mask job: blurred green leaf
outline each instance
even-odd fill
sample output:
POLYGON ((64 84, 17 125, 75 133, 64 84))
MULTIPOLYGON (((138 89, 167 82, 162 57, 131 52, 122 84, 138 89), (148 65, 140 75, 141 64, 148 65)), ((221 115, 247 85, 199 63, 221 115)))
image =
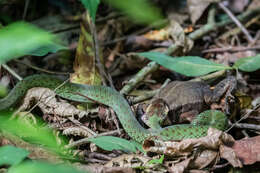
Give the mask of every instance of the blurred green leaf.
POLYGON ((108 151, 116 150, 120 150, 128 152, 134 152, 138 151, 136 150, 139 146, 140 144, 126 140, 121 138, 110 136, 99 136, 101 137, 92 138, 88 140, 94 143, 101 148, 108 151))
POLYGON ((80 0, 84 6, 88 11, 92 19, 93 23, 95 23, 96 13, 98 6, 100 2, 100 0, 80 0))
POLYGON ((238 68, 240 70, 248 72, 252 72, 257 70, 260 69, 260 54, 255 55, 257 56, 249 57, 241 58, 235 62, 235 65, 234 63, 233 68, 238 68))
POLYGON ((5 27, 0 30, 0 64, 4 63, 9 60, 20 57, 25 55, 29 55, 42 56, 50 52, 57 52, 58 50, 65 49, 65 47, 61 45, 61 44, 57 42, 57 38, 54 35, 40 29, 30 24, 23 22, 18 22, 9 25, 5 27))
POLYGON ((4 147, 0 147, 0 166, 5 165, 14 165, 18 164, 26 158, 29 154, 30 153, 26 150, 12 146, 2 146, 4 147))
POLYGON ((44 127, 43 127, 39 124, 43 124, 40 120, 41 119, 37 119, 38 124, 40 125, 37 126, 21 120, 19 119, 9 119, 12 114, 12 112, 2 112, 4 111, 0 112, 0 131, 3 130, 7 132, 17 136, 31 143, 35 144, 39 144, 43 147, 56 152, 57 154, 61 154, 65 152, 64 145, 68 142, 66 142, 65 138, 63 139, 60 137, 62 144, 57 144, 56 138, 51 129, 44 127))
POLYGON ((18 165, 10 168, 8 171, 8 173, 88 173, 88 171, 80 171, 75 168, 74 168, 71 166, 66 165, 62 164, 57 165, 48 163, 46 162, 28 161, 27 161, 20 164, 18 165))
POLYGON ((8 91, 6 87, 0 84, 0 98, 5 97, 8 93, 8 91))
POLYGON ((190 56, 176 57, 172 57, 162 53, 156 52, 145 52, 141 53, 138 53, 138 55, 145 57, 151 60, 156 62, 164 67, 169 69, 187 76, 198 76, 207 74, 211 72, 229 69, 231 69, 231 67, 226 66, 219 64, 213 62, 196 56, 190 56))
POLYGON ((150 24, 162 19, 162 17, 159 11, 159 9, 149 3, 149 1, 145 0, 104 0, 112 6, 119 9, 123 12, 125 13, 133 19, 133 21, 137 22, 138 23, 150 24))

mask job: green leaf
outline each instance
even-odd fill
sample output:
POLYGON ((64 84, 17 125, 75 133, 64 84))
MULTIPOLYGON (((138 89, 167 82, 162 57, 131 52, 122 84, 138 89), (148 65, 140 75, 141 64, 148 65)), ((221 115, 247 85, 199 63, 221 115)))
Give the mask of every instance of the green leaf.
POLYGON ((164 156, 163 154, 160 158, 161 159, 153 159, 148 162, 148 164, 163 164, 164 156))
POLYGON ((117 150, 122 150, 128 152, 136 152, 137 145, 138 144, 127 140, 116 137, 110 136, 99 136, 101 137, 93 138, 92 138, 88 140, 94 143, 101 148, 108 151, 117 150))
POLYGON ((5 165, 14 165, 18 164, 26 158, 29 154, 30 153, 26 150, 12 146, 2 146, 4 147, 0 147, 0 166, 5 165))
POLYGON ((8 173, 85 173, 83 172, 88 173, 88 171, 80 171, 76 169, 71 166, 66 165, 62 164, 57 164, 57 165, 44 162, 34 161, 27 161, 20 164, 18 165, 10 168, 8 171, 8 173))
POLYGON ((248 72, 252 72, 257 70, 260 69, 260 54, 255 55, 257 56, 249 57, 241 58, 235 62, 235 65, 234 63, 233 68, 238 68, 240 70, 248 72))
POLYGON ((150 24, 162 19, 162 17, 159 11, 156 7, 151 5, 147 0, 106 0, 104 1, 108 3, 112 6, 119 9, 123 12, 125 13, 133 19, 133 21, 137 22, 138 23, 150 24))
POLYGON ((42 56, 48 53, 49 52, 57 52, 58 50, 65 49, 65 47, 61 45, 61 44, 57 42, 57 38, 54 35, 40 29, 30 24, 23 22, 18 22, 9 25, 0 30, 0 50, 1 48, 0 55, 0 64, 4 63, 9 60, 20 57, 25 55, 29 55, 42 56))
POLYGON ((213 62, 196 56, 190 56, 176 57, 172 57, 162 53, 156 52, 144 52, 142 53, 138 53, 139 55, 147 58, 151 60, 156 62, 164 67, 182 74, 188 76, 198 76, 207 74, 211 72, 229 69, 231 69, 231 67, 226 66, 219 64, 213 62))
POLYGON ((96 13, 98 6, 100 2, 100 0, 80 0, 84 6, 88 11, 90 15, 93 22, 94 23, 95 23, 96 13))
POLYGON ((130 140, 131 143, 140 151, 145 154, 146 154, 146 151, 144 151, 142 144, 139 143, 133 140, 130 140))

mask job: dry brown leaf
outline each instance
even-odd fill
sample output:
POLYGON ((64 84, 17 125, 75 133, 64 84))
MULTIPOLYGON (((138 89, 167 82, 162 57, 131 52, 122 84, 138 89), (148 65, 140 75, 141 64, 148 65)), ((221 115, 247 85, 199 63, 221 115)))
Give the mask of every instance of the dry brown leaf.
POLYGON ((126 42, 127 46, 132 50, 144 49, 146 50, 152 47, 155 42, 152 40, 143 36, 132 36, 128 38, 126 42))
POLYGON ((252 1, 249 6, 247 10, 251 10, 255 9, 260 8, 260 1, 258 0, 252 0, 252 1))
POLYGON ((210 4, 211 3, 215 2, 219 2, 221 0, 187 0, 187 4, 191 18, 192 23, 195 24, 196 22, 201 16, 206 9, 210 4))
POLYGON ((179 23, 174 20, 171 20, 170 22, 170 26, 169 31, 174 43, 176 46, 180 46, 182 51, 181 50, 182 54, 188 52, 193 46, 193 42, 190 38, 185 35, 185 31, 184 30, 179 23))
POLYGON ((69 117, 77 115, 80 119, 81 118, 88 115, 89 113, 90 112, 80 110, 75 108, 74 106, 70 104, 65 102, 61 102, 57 100, 55 92, 47 88, 36 87, 29 90, 28 90, 24 98, 23 102, 24 103, 20 106, 19 111, 23 111, 28 110, 31 106, 31 102, 33 101, 38 104, 38 107, 42 110, 43 114, 50 114, 63 117, 69 117))
POLYGON ((237 156, 236 155, 233 149, 229 147, 222 145, 220 147, 220 157, 225 159, 234 167, 238 167, 242 168, 243 166, 241 162, 237 156))
POLYGON ((234 142, 234 139, 229 135, 223 132, 213 128, 209 128, 207 136, 195 139, 185 139, 179 142, 171 141, 150 140, 149 139, 144 141, 143 147, 145 151, 150 152, 155 152, 157 153, 164 154, 172 156, 182 156, 189 155, 196 148, 203 148, 217 150, 221 144, 232 143, 234 142))
POLYGON ((150 31, 142 36, 144 36, 144 37, 150 40, 162 41, 165 40, 169 39, 169 30, 165 28, 158 30, 154 30, 150 31))
MULTIPOLYGON (((190 173, 191 169, 193 172, 200 172, 201 170, 198 169, 202 169, 206 167, 214 161, 216 161, 215 160, 217 156, 217 152, 215 151, 208 150, 204 150, 196 156, 192 156, 180 162, 166 162, 167 167, 169 172, 176 172, 181 173, 189 171, 190 173), (194 170, 195 169, 197 170, 194 170)), ((201 172, 205 173, 205 171, 203 171, 201 172)))
MULTIPOLYGON (((231 135, 227 134, 223 132, 213 128, 209 128, 207 136, 196 139, 185 139, 179 142, 173 141, 162 141, 149 139, 144 141, 143 147, 145 151, 149 152, 153 152, 163 154, 177 158, 179 158, 179 162, 171 163, 170 169, 176 172, 183 172, 192 169, 202 169, 208 166, 213 164, 218 158, 218 152, 219 148, 223 145, 229 145, 235 142, 231 135)), ((239 158, 238 160, 233 159, 232 161, 236 161, 239 162, 239 158)))
MULTIPOLYGON (((81 25, 81 32, 78 44, 78 47, 77 47, 75 60, 73 66, 75 72, 71 75, 71 82, 85 84, 93 85, 97 85, 101 84, 101 76, 96 65, 94 42, 91 34, 90 25, 89 20, 90 22, 89 16, 85 15, 83 21, 81 25)), ((98 50, 100 53, 102 52, 98 50)))
POLYGON ((168 171, 170 172, 179 173, 184 173, 182 172, 186 171, 187 168, 192 160, 192 158, 188 158, 190 159, 187 159, 183 161, 173 165, 170 167, 168 167, 168 171))
POLYGON ((255 136, 257 137, 248 138, 236 141, 232 147, 237 156, 241 160, 244 165, 248 165, 253 164, 260 161, 260 136, 255 136))
POLYGON ((196 159, 193 162, 193 168, 200 169, 202 169, 213 163, 216 159, 218 155, 218 152, 210 150, 205 150, 201 152, 200 152, 196 159))
POLYGON ((229 0, 228 3, 227 7, 234 13, 239 13, 243 12, 248 5, 249 1, 250 0, 229 0))

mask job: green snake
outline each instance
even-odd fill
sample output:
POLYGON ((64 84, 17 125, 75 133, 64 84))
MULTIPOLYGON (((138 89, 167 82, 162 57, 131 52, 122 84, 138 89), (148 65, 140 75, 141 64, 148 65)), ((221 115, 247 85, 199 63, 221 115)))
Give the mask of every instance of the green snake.
POLYGON ((146 139, 150 137, 157 138, 161 140, 178 140, 190 138, 198 138, 207 135, 207 131, 210 126, 221 130, 225 129, 227 123, 227 119, 224 114, 218 112, 211 115, 213 116, 204 116, 203 114, 190 124, 186 124, 169 126, 164 128, 148 130, 141 126, 139 122, 137 121, 133 112, 131 108, 125 98, 120 95, 120 93, 115 90, 108 87, 102 86, 95 86, 71 83, 64 83, 64 81, 56 77, 47 75, 33 75, 23 79, 22 81, 18 82, 16 86, 12 89, 8 95, 2 99, 0 99, 0 111, 9 109, 11 107, 16 106, 19 100, 21 100, 26 93, 28 89, 35 87, 41 87, 48 88, 54 90, 57 95, 63 98, 74 101, 81 102, 90 102, 91 99, 98 103, 101 103, 110 107, 115 111, 124 129, 130 137, 138 142, 142 143, 146 139))

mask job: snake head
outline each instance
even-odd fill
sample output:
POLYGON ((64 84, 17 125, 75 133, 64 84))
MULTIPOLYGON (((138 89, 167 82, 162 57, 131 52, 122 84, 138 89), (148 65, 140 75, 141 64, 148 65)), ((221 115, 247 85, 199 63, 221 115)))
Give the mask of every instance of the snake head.
POLYGON ((163 122, 167 117, 168 111, 169 113, 169 108, 167 104, 166 104, 164 100, 160 99, 156 99, 151 102, 146 109, 145 113, 141 118, 145 124, 151 128, 160 128, 160 124, 164 123, 163 122))

